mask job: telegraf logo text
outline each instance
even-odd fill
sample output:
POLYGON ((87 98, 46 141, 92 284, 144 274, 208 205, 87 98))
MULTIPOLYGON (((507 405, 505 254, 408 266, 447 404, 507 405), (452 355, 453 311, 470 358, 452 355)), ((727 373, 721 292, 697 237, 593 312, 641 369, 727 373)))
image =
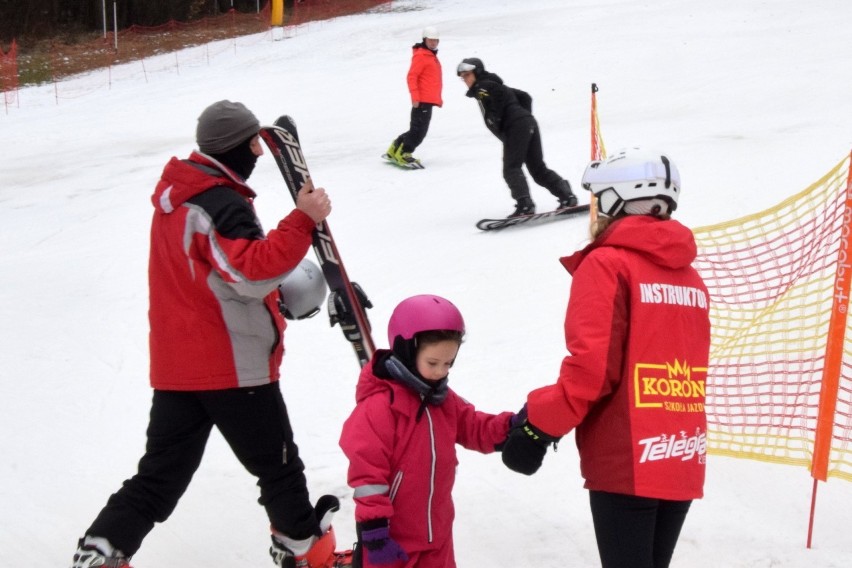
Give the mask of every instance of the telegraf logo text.
POLYGON ((697 428, 695 433, 689 437, 685 431, 681 431, 678 435, 668 435, 664 434, 639 440, 639 444, 642 448, 642 453, 639 462, 643 463, 671 459, 679 459, 685 462, 697 457, 699 463, 706 463, 706 433, 697 428))
POLYGON ((634 370, 634 390, 635 404, 637 408, 661 408, 668 411, 679 412, 704 412, 706 367, 690 367, 687 363, 676 360, 672 363, 658 364, 637 364, 634 370))

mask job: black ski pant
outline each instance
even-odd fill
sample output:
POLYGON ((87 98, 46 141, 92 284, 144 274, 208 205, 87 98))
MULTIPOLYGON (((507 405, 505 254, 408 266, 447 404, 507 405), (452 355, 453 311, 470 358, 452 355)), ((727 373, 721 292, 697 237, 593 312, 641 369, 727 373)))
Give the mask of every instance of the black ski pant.
POLYGON ((503 134, 503 177, 510 189, 512 197, 516 200, 530 197, 529 187, 525 176, 522 170, 524 164, 535 182, 546 189, 557 198, 563 198, 560 184, 563 178, 548 168, 544 162, 542 144, 538 126, 534 117, 530 116, 518 119, 511 123, 503 134))
POLYGON ((432 114, 433 104, 429 103, 421 103, 417 108, 412 106, 409 130, 397 137, 395 142, 398 147, 401 142, 403 145, 403 152, 413 153, 418 146, 422 143, 426 136, 430 125, 432 114))
POLYGON ((145 453, 140 460, 137 473, 112 496, 85 534, 106 538, 114 546, 129 556, 135 554, 155 523, 165 521, 172 513, 200 464, 210 432, 216 426, 243 466, 258 479, 260 490, 259 503, 265 508, 272 526, 278 531, 296 539, 305 538, 320 531, 309 498, 303 464, 294 441, 287 411, 278 383, 256 387, 213 391, 184 392, 154 390, 145 453))
POLYGON ((597 543, 603 568, 668 568, 680 533, 692 501, 674 501, 595 491, 590 491, 590 503, 597 543))

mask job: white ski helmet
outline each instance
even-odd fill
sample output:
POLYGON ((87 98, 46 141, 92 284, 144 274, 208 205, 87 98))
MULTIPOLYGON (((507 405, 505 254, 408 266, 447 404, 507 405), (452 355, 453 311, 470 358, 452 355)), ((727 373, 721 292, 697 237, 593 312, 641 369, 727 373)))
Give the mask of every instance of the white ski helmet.
POLYGON ((620 214, 637 215, 668 215, 676 209, 681 186, 680 176, 677 167, 663 153, 637 148, 629 148, 620 150, 604 160, 591 161, 583 174, 582 182, 583 188, 590 191, 598 200, 598 210, 601 215, 612 217, 620 214))
POLYGON ((303 259, 296 268, 286 274, 279 285, 279 309, 286 319, 295 320, 305 319, 317 314, 326 297, 327 291, 327 285, 322 272, 319 267, 308 259, 303 259))
POLYGON ((439 32, 437 28, 433 26, 428 26, 423 29, 422 34, 422 38, 427 39, 433 39, 437 40, 440 39, 439 32))

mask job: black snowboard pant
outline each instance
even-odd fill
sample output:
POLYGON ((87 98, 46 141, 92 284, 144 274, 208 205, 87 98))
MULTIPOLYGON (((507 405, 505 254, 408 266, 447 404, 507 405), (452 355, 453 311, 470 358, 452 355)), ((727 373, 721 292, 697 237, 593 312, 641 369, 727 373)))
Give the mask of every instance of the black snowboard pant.
POLYGON ((412 106, 409 130, 397 137, 395 142, 398 147, 401 142, 403 145, 403 152, 413 153, 418 146, 422 143, 426 136, 430 125, 432 114, 433 104, 429 103, 421 103, 417 108, 412 106))
POLYGON ((692 501, 674 501, 595 491, 590 491, 590 502, 597 543, 603 568, 668 568, 681 530, 692 501))
POLYGON ((542 144, 538 126, 534 117, 528 116, 514 121, 505 131, 503 137, 503 176, 510 189, 512 197, 516 200, 530 197, 529 187, 525 176, 522 170, 524 164, 535 182, 546 189, 557 198, 563 197, 560 185, 563 178, 548 168, 544 162, 542 144))
POLYGON ((138 470, 108 501, 86 534, 105 538, 128 556, 135 554, 155 523, 165 521, 172 513, 200 464, 210 432, 216 426, 243 466, 258 479, 260 490, 259 503, 265 508, 272 526, 278 531, 298 540, 320 532, 309 498, 303 464, 294 441, 287 410, 277 382, 259 387, 197 392, 154 391, 147 434, 146 450, 138 465, 138 470))

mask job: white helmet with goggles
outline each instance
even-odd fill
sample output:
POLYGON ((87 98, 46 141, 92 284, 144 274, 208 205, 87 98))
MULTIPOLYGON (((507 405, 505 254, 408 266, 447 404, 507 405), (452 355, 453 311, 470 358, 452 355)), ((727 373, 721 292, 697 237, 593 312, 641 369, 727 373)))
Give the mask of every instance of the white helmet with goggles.
POLYGON ((675 164, 662 153, 638 148, 627 148, 619 151, 604 160, 593 161, 587 166, 582 179, 583 188, 592 192, 597 199, 599 213, 605 216, 612 217, 622 215, 642 215, 665 216, 676 210, 681 186, 680 176, 675 164))
POLYGON ((479 77, 485 70, 482 60, 478 58, 465 58, 457 65, 457 75, 460 76, 465 72, 472 72, 475 77, 479 77))

